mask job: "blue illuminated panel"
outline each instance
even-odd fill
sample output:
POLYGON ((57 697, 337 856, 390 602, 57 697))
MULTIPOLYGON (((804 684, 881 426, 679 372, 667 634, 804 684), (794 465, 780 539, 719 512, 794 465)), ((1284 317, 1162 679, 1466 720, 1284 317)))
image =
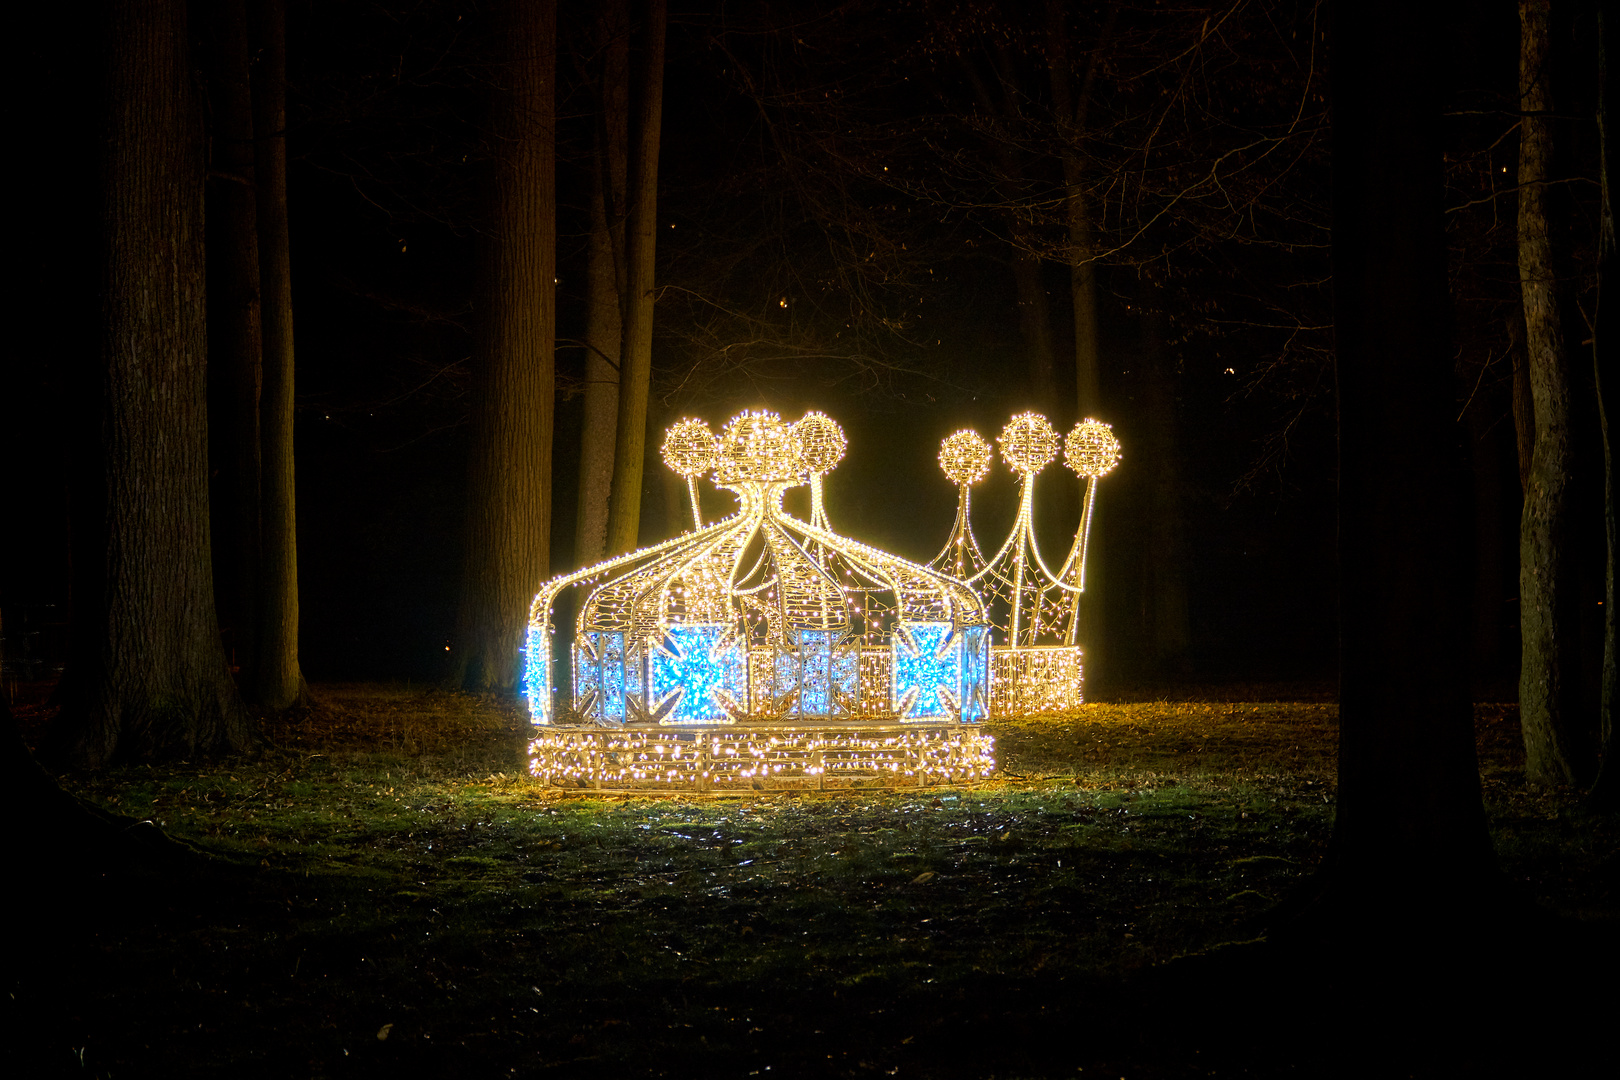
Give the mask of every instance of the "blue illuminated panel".
POLYGON ((625 694, 625 661, 624 634, 618 631, 608 632, 586 632, 576 640, 575 663, 574 704, 581 714, 600 721, 623 722, 626 717, 625 694))
POLYGON ((725 642, 731 628, 728 624, 683 624, 667 629, 662 646, 651 650, 649 677, 653 710, 663 723, 679 724, 723 721, 732 719, 723 702, 728 700, 741 708, 747 704, 747 672, 745 651, 734 638, 725 642))
POLYGON ((903 720, 953 718, 958 714, 963 681, 962 638, 954 639, 940 652, 951 632, 951 623, 911 623, 911 636, 917 647, 915 652, 901 634, 892 636, 894 705, 903 720))
POLYGON ((802 685, 797 711, 800 716, 828 716, 832 711, 830 672, 831 666, 830 650, 834 634, 827 631, 801 630, 799 634, 802 685))
POLYGON ((773 659, 773 681, 772 693, 779 704, 793 694, 793 701, 786 709, 785 715, 795 715, 799 712, 797 694, 800 688, 800 677, 801 661, 799 656, 793 652, 777 649, 773 659))
POLYGON ((573 702, 576 711, 582 715, 594 715, 600 691, 600 667, 596 659, 594 644, 589 639, 592 635, 586 634, 576 639, 574 655, 573 702))
POLYGON ((987 626, 976 626, 963 628, 963 646, 962 703, 961 719, 966 722, 982 721, 987 717, 990 692, 990 640, 987 626))
POLYGON ((859 659, 858 642, 853 642, 844 648, 839 647, 840 632, 819 630, 800 630, 799 638, 798 670, 801 692, 794 714, 809 717, 828 717, 849 713, 858 696, 859 659))
POLYGON ((622 721, 625 717, 624 689, 625 685, 625 658, 623 644, 623 632, 600 632, 597 648, 600 659, 601 716, 606 720, 622 721))
POLYGON ((859 674, 860 670, 860 644, 858 639, 853 639, 843 648, 833 647, 830 658, 831 706, 830 712, 837 715, 851 715, 857 710, 860 698, 859 674))
POLYGON ((551 712, 551 687, 549 681, 549 639, 542 628, 532 625, 528 627, 524 652, 524 693, 528 698, 532 721, 536 723, 550 723, 552 719, 551 712))
POLYGON ((622 685, 625 698, 626 718, 630 720, 648 720, 647 699, 647 658, 649 651, 649 641, 644 635, 632 633, 624 643, 623 680, 622 685))

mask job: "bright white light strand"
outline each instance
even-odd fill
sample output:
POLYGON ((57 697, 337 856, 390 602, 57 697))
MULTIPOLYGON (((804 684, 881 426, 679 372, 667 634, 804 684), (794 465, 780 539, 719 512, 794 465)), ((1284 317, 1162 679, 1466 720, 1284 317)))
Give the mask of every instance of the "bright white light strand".
POLYGON ((1066 465, 1083 478, 1098 479, 1108 474, 1119 464, 1122 455, 1120 441, 1114 436, 1111 425, 1089 418, 1074 426, 1065 441, 1064 454, 1066 465))
POLYGON ((962 429, 949 436, 942 442, 939 458, 940 465, 947 477, 960 487, 970 486, 979 482, 987 475, 993 462, 993 452, 989 443, 971 429, 962 429))
POLYGON ((1074 567, 1074 583, 1077 590, 1071 598, 1072 611, 1067 630, 1068 644, 1074 643, 1079 617, 1080 594, 1084 591, 1086 557, 1097 492, 1097 482, 1117 466, 1122 457, 1121 446, 1108 424, 1087 417, 1072 429, 1065 442, 1065 463, 1078 475, 1087 480, 1082 519, 1070 561, 1074 567))
POLYGON ((932 783, 981 778, 994 768, 988 739, 973 726, 989 712, 991 669, 985 605, 966 582, 839 535, 830 529, 818 497, 808 523, 783 510, 783 491, 808 479, 814 485, 843 458, 848 440, 832 418, 813 412, 791 426, 769 411, 740 413, 716 437, 701 420, 681 420, 664 439, 664 461, 690 481, 695 528, 680 537, 546 582, 531 609, 526 673, 533 721, 544 730, 532 743, 532 770, 548 782, 602 786, 778 785, 835 776, 867 783, 932 783), (570 645, 572 694, 560 696, 554 655, 553 603, 568 588, 583 589, 570 645), (706 527, 697 515, 695 476, 708 469, 741 503, 733 515, 706 527), (680 729, 715 733, 712 743, 671 741, 653 733, 680 729), (795 724, 793 736, 760 724, 795 724), (739 771, 724 763, 755 762, 739 771))
POLYGON ((847 439, 841 427, 830 417, 820 411, 811 411, 793 425, 793 434, 799 445, 801 459, 809 473, 812 502, 811 523, 823 529, 830 528, 825 512, 822 483, 823 477, 841 461, 847 449, 847 439))
POLYGON ((1045 417, 1033 412, 1024 412, 1012 418, 998 437, 1004 461, 1016 472, 1026 475, 1032 475, 1042 470, 1056 457, 1060 443, 1060 436, 1045 417))
POLYGON ((792 430, 800 449, 800 457, 809 473, 824 475, 830 471, 844 458, 848 443, 847 438, 840 425, 826 414, 818 411, 811 411, 793 425, 792 430))
POLYGON ((723 486, 752 481, 758 483, 780 482, 785 483, 797 482, 804 469, 801 450, 791 428, 783 423, 777 413, 767 411, 741 413, 728 424, 721 437, 716 480, 723 486))
POLYGON ((666 466, 686 480, 693 513, 694 528, 702 528, 700 501, 695 478, 715 468, 719 450, 718 441, 705 422, 701 419, 683 418, 667 430, 661 451, 666 466))
POLYGON ((970 579, 985 567, 986 561, 971 528, 971 487, 987 475, 993 462, 993 450, 989 443, 971 429, 961 429, 942 441, 939 459, 942 470, 958 487, 959 494, 956 520, 945 545, 929 565, 959 578, 970 579))
POLYGON ((1118 464, 1121 447, 1107 424, 1088 418, 1072 430, 1065 441, 1041 415, 1028 411, 1012 418, 998 437, 1003 459, 1019 477, 1022 491, 1012 530, 994 556, 986 560, 972 531, 969 489, 988 469, 988 447, 973 431, 958 431, 943 441, 940 464, 960 490, 957 518, 946 545, 929 565, 970 582, 985 600, 1002 640, 992 648, 990 716, 1001 717, 1067 711, 1083 701, 1082 650, 1076 642, 1087 551, 1098 481, 1118 464), (1056 456, 1061 446, 1068 466, 1087 480, 1083 513, 1067 558, 1055 573, 1043 560, 1033 528, 1035 478, 1056 456))

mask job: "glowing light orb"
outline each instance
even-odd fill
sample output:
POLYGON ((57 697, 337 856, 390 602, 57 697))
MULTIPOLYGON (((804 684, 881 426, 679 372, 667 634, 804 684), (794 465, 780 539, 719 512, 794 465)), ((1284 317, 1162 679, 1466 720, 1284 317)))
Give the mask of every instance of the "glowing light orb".
POLYGON ((843 458, 847 449, 848 441, 840 425, 830 417, 819 411, 811 411, 792 426, 793 433, 799 444, 801 458, 806 469, 813 473, 824 474, 832 470, 843 458))
POLYGON ((1073 428, 1067 437, 1064 448, 1065 464, 1081 477, 1100 478, 1113 470, 1121 461, 1121 444, 1112 431, 1111 425, 1088 418, 1073 428))
POLYGON ((798 442, 791 427, 783 423, 778 414, 768 411, 749 411, 739 415, 729 422, 721 436, 716 475, 717 481, 725 485, 740 482, 792 482, 799 479, 805 468, 798 442))
POLYGON ((1039 472, 1056 457, 1060 444, 1060 436, 1045 417, 1035 412, 1025 412, 1012 418, 998 438, 1003 458, 1014 471, 1032 475, 1039 472))
POLYGON ((949 436, 942 442, 939 458, 940 465, 946 476, 959 486, 965 486, 977 483, 987 475, 993 460, 993 450, 989 443, 971 429, 962 429, 949 436))
POLYGON ((717 439, 705 422, 699 419, 686 418, 679 421, 668 429, 661 450, 665 465, 679 475, 690 478, 702 475, 715 467, 718 451, 717 439))

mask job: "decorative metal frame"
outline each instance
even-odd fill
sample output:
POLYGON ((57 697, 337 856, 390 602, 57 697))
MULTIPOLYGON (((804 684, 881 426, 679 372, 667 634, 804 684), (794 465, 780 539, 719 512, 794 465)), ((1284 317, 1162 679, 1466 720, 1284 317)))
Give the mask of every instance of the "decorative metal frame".
POLYGON ((1082 515, 1067 557, 1055 573, 1041 555, 1033 528, 1035 478, 1057 455, 1061 438, 1044 416, 1028 411, 1012 418, 998 437, 1004 462, 1020 477, 1020 504, 1011 532, 993 557, 986 558, 972 530, 970 489, 987 475, 993 455, 990 444, 969 428, 945 438, 939 458, 943 472, 959 487, 958 511, 949 539, 929 566, 972 584, 985 600, 992 623, 1003 639, 992 648, 991 717, 1005 717, 1068 711, 1083 702, 1083 652, 1077 640, 1088 543, 1099 481, 1120 462, 1120 445, 1109 425, 1089 418, 1076 425, 1061 443, 1066 465, 1087 482, 1082 515))
POLYGON ((771 412, 744 412, 716 437, 702 420, 681 420, 665 434, 663 460, 689 483, 694 529, 672 539, 546 582, 530 607, 524 681, 536 734, 530 746, 531 772, 545 782, 597 788, 708 790, 947 783, 981 779, 994 771, 993 741, 979 726, 990 710, 992 670, 988 620, 981 596, 956 575, 894 556, 831 531, 822 497, 822 478, 842 459, 848 442, 834 420, 814 411, 790 426, 771 412), (572 686, 565 696, 555 676, 553 609, 561 593, 583 590, 567 654, 572 686), (717 486, 738 496, 739 510, 713 525, 703 525, 696 479, 711 471, 717 486), (784 491, 807 482, 812 490, 811 521, 801 521, 782 509, 784 491))

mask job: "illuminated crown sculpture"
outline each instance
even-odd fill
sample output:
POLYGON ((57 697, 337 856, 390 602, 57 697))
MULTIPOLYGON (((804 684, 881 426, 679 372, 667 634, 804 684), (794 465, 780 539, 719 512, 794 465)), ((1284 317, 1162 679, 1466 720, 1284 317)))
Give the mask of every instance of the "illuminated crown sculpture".
POLYGON ((985 605, 973 589, 957 578, 846 538, 830 530, 821 496, 822 478, 842 459, 848 442, 833 419, 815 411, 791 426, 771 412, 744 412, 716 437, 702 420, 683 419, 668 430, 663 448, 664 463, 687 480, 694 515, 692 532, 546 582, 531 607, 524 673, 532 720, 531 772, 544 782, 597 788, 708 791, 939 783, 979 779, 993 772, 992 742, 979 725, 988 712, 990 643, 985 605), (554 676, 554 605, 568 589, 580 590, 568 654, 569 687, 554 676), (711 525, 703 525, 696 479, 711 471, 717 487, 736 493, 737 512, 711 525), (811 489, 811 521, 794 518, 781 506, 785 490, 807 482, 811 489))
POLYGON ((1119 464, 1120 446, 1109 425, 1088 418, 1076 426, 1063 441, 1044 416, 1029 411, 1012 418, 998 438, 1004 462, 1020 477, 1021 497, 1013 528, 997 553, 987 560, 971 528, 970 488, 989 473, 993 449, 975 432, 964 429, 944 439, 939 458, 942 470, 959 488, 958 513, 949 540, 929 566, 970 583, 985 600, 994 626, 1004 640, 992 647, 990 716, 1005 717, 1070 710, 1083 701, 1082 649, 1076 642, 1088 540, 1099 480, 1119 464), (1054 574, 1043 559, 1033 529, 1035 476, 1056 457, 1061 443, 1065 464, 1087 482, 1083 512, 1067 558, 1054 574))

